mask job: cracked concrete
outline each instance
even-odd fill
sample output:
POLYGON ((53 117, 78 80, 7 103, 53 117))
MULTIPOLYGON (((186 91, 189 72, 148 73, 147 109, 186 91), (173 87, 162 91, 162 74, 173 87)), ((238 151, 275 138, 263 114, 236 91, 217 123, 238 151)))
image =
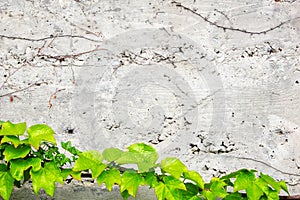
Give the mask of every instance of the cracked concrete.
POLYGON ((58 140, 71 140, 80 150, 99 149, 114 146, 123 148, 135 142, 146 142, 154 145, 162 157, 171 155, 179 157, 191 168, 200 172, 207 181, 213 175, 217 176, 241 168, 253 168, 269 174, 277 179, 283 179, 287 181, 292 194, 300 194, 300 132, 299 128, 300 80, 300 2, 284 0, 280 1, 266 0, 244 1, 199 1, 195 0, 169 1, 112 1, 86 0, 70 1, 63 0, 37 1, 22 0, 18 1, 7 0, 0 3, 0 119, 16 122, 27 121, 29 125, 37 123, 47 123, 56 131, 58 140))

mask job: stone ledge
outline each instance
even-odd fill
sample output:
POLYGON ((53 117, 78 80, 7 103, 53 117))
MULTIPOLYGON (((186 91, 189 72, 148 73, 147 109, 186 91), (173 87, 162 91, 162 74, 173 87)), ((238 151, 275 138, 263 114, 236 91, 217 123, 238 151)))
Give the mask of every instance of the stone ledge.
MULTIPOLYGON (((123 200, 120 194, 118 187, 114 187, 112 192, 107 191, 105 188, 94 185, 83 185, 72 184, 68 185, 61 186, 61 185, 57 186, 54 197, 48 196, 44 191, 40 191, 38 196, 35 195, 30 185, 26 185, 23 187, 14 189, 13 194, 12 192, 11 200, 29 200, 27 199, 34 200, 70 200, 68 199, 77 200, 123 200)), ((137 194, 137 200, 156 200, 156 198, 153 190, 146 187, 139 187, 137 194)), ((131 200, 135 198, 129 198, 131 200)))

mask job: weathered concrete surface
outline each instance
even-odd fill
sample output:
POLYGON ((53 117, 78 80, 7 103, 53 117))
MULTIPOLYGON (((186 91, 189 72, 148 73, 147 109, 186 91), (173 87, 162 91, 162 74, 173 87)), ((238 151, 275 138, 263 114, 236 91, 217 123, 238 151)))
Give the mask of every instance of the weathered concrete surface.
MULTIPOLYGON (((50 200, 54 199, 61 200, 70 200, 68 199, 77 200, 123 200, 120 194, 119 188, 114 188, 111 192, 94 184, 90 185, 82 185, 77 184, 77 185, 72 184, 72 185, 57 186, 54 197, 49 196, 42 190, 40 190, 39 195, 35 195, 30 185, 26 185, 20 188, 14 190, 11 197, 11 200, 50 200)), ((140 187, 137 192, 135 200, 152 200, 156 199, 154 191, 146 187, 140 187)), ((132 200, 135 199, 131 197, 128 199, 132 200)))
POLYGON ((102 149, 110 146, 123 147, 138 141, 152 143, 162 156, 175 155, 184 161, 190 168, 198 170, 206 180, 212 176, 217 176, 241 168, 254 168, 269 174, 278 179, 283 179, 287 181, 292 194, 300 194, 300 129, 299 105, 300 101, 300 66, 299 62, 300 42, 300 1, 284 0, 277 2, 269 0, 219 1, 193 1, 183 0, 179 2, 146 0, 110 1, 61 0, 47 1, 0 1, 0 119, 14 122, 25 121, 30 125, 37 123, 47 123, 56 130, 58 140, 70 140, 81 149, 102 149))

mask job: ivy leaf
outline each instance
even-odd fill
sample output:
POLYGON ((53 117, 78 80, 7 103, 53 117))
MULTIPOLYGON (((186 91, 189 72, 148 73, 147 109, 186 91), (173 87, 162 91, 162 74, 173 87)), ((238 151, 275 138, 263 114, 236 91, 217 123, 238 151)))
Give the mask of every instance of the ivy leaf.
POLYGON ((241 190, 243 190, 247 188, 251 185, 252 185, 255 180, 255 175, 254 173, 247 170, 240 172, 238 176, 237 176, 235 181, 234 184, 234 192, 241 190))
POLYGON ((76 172, 71 169, 62 169, 61 174, 63 178, 63 180, 66 180, 69 175, 73 177, 73 178, 77 180, 81 180, 81 172, 76 172))
POLYGON ((186 185, 185 183, 187 191, 179 189, 175 189, 174 192, 174 197, 175 199, 186 200, 200 200, 202 199, 198 196, 199 188, 199 187, 191 183, 187 183, 186 185))
POLYGON ((271 191, 273 190, 268 186, 268 183, 261 178, 257 178, 254 183, 255 184, 263 191, 263 194, 264 192, 267 196, 270 192, 271 191))
POLYGON ((123 152, 123 151, 117 148, 108 148, 103 151, 103 155, 104 159, 108 161, 108 162, 112 162, 115 161, 122 156, 123 152))
POLYGON ((121 196, 122 196, 124 200, 127 200, 130 196, 130 195, 126 189, 125 191, 121 192, 121 196))
POLYGON ((56 141, 54 135, 55 134, 53 130, 48 126, 43 124, 39 124, 29 127, 27 131, 29 135, 29 139, 28 141, 34 148, 39 149, 40 143, 43 141, 52 142, 50 143, 56 144, 56 141))
POLYGON ((64 183, 63 181, 63 177, 61 176, 61 172, 54 162, 48 162, 50 163, 45 163, 45 166, 39 170, 37 171, 35 171, 31 170, 30 172, 32 180, 33 189, 36 195, 37 195, 40 189, 43 188, 47 194, 53 197, 54 196, 55 188, 55 182, 58 182, 62 184, 64 183))
POLYGON ((38 171, 41 167, 41 159, 37 158, 31 158, 26 160, 22 159, 19 159, 13 160, 9 163, 11 164, 10 168, 10 172, 13 178, 17 180, 18 181, 22 180, 24 176, 24 171, 30 168, 31 166, 33 171, 38 171))
POLYGON ((192 183, 185 183, 186 190, 178 189, 174 189, 173 192, 173 196, 175 199, 186 200, 200 200, 202 199, 198 196, 199 192, 199 187, 192 183))
POLYGON ((250 171, 242 171, 237 177, 234 183, 234 192, 241 190, 246 190, 247 196, 249 199, 250 200, 254 200, 258 199, 263 195, 263 191, 261 187, 260 188, 258 180, 256 180, 254 172, 250 171))
POLYGON ((93 150, 89 151, 87 151, 79 154, 79 158, 75 162, 73 170, 76 171, 81 171, 91 169, 92 173, 92 177, 93 179, 98 177, 103 171, 103 170, 108 166, 102 163, 103 158, 102 154, 97 151, 93 150))
POLYGON ((17 136, 13 136, 9 135, 10 136, 4 136, 1 141, 1 144, 5 143, 9 143, 13 144, 15 148, 19 145, 22 144, 17 136))
POLYGON ((218 178, 212 178, 211 183, 212 183, 210 187, 210 190, 215 194, 216 194, 217 197, 219 197, 223 198, 227 196, 228 194, 225 189, 226 183, 222 180, 221 180, 218 178))
POLYGON ((81 153, 81 151, 80 151, 73 146, 72 145, 70 141, 66 142, 61 142, 61 144, 62 148, 66 150, 72 154, 75 155, 77 155, 81 153))
POLYGON ((140 175, 133 171, 125 171, 122 176, 121 187, 120 189, 121 191, 122 192, 126 190, 127 190, 130 195, 134 197, 136 196, 136 193, 138 188, 141 183, 143 183, 143 179, 140 175))
POLYGON ((101 164, 102 164, 102 162, 103 158, 101 153, 95 150, 91 150, 79 154, 79 157, 75 163, 73 170, 76 171, 80 171, 90 169, 95 166, 101 164))
POLYGON ((121 178, 120 171, 116 169, 111 169, 106 171, 105 171, 99 175, 98 179, 97 177, 97 182, 100 186, 103 183, 105 183, 108 190, 109 191, 111 191, 114 184, 121 184, 121 178))
POLYGON ((124 164, 136 164, 138 167, 138 172, 143 173, 143 172, 147 172, 152 168, 156 166, 155 162, 157 159, 159 157, 153 154, 151 155, 152 154, 145 155, 147 154, 142 154, 134 152, 123 152, 122 156, 116 160, 117 163, 121 165, 124 164))
POLYGON ((0 164, 0 171, 7 171, 7 166, 4 164, 0 164))
POLYGON ((164 177, 163 178, 163 182, 159 182, 155 187, 155 192, 158 199, 161 200, 167 199, 170 200, 177 200, 178 198, 178 189, 181 190, 186 190, 186 188, 184 184, 179 180, 171 176, 166 176, 164 177))
POLYGON ((200 174, 196 171, 185 171, 187 172, 183 172, 183 174, 184 178, 194 181, 200 189, 204 189, 204 181, 200 174))
POLYGON ((232 193, 225 197, 224 200, 240 200, 244 199, 242 196, 242 194, 237 192, 233 192, 235 193, 232 193))
MULTIPOLYGON (((168 196, 173 196, 171 191, 169 191, 167 187, 166 187, 164 183, 160 182, 156 185, 155 190, 155 192, 158 200, 165 200, 168 192, 169 193, 171 194, 168 194, 168 196)), ((176 199, 173 197, 168 197, 169 200, 176 199)))
POLYGON ((278 192, 273 190, 270 190, 267 196, 268 200, 280 200, 278 192))
POLYGON ((176 178, 179 179, 182 173, 187 171, 187 169, 186 167, 179 159, 171 157, 168 157, 161 161, 160 165, 162 170, 170 174, 176 178))
POLYGON ((130 151, 128 152, 135 152, 143 154, 146 154, 152 152, 152 153, 156 153, 155 147, 154 149, 152 146, 142 143, 136 143, 126 148, 130 151))
POLYGON ((115 161, 119 164, 137 164, 138 168, 139 173, 148 172, 150 168, 152 168, 156 166, 156 162, 158 158, 158 155, 154 148, 148 145, 141 143, 137 143, 127 147, 128 151, 129 152, 123 152, 121 156, 115 161))
POLYGON ((13 159, 22 158, 26 157, 31 150, 30 146, 22 145, 23 146, 19 146, 16 148, 13 146, 7 146, 4 151, 3 153, 5 157, 5 160, 8 162, 13 159))
POLYGON ((253 185, 249 185, 246 189, 247 196, 249 200, 255 200, 260 199, 260 198, 263 194, 263 192, 260 187, 256 184, 251 184, 253 185))
POLYGON ((158 183, 157 176, 156 178, 155 172, 148 172, 146 176, 144 177, 145 181, 146 184, 150 186, 150 188, 154 188, 158 183))
POLYGON ((225 189, 224 187, 228 185, 224 182, 224 180, 217 178, 212 178, 209 184, 209 188, 202 191, 203 196, 207 198, 209 200, 214 200, 218 197, 221 198, 225 198, 228 194, 225 189))
POLYGON ((240 173, 244 172, 248 173, 246 172, 253 172, 253 173, 257 171, 255 170, 241 169, 240 170, 233 172, 227 175, 221 177, 220 179, 225 179, 236 178, 240 173))
POLYGON ((14 180, 10 173, 8 172, 10 171, 0 171, 0 194, 4 200, 9 200, 10 198, 13 187, 14 180))
POLYGON ((177 179, 171 176, 165 176, 163 179, 164 183, 170 188, 173 189, 177 189, 186 190, 185 184, 177 179))
POLYGON ((26 160, 28 161, 28 162, 32 168, 31 170, 33 171, 37 171, 41 169, 41 165, 42 161, 40 158, 30 158, 26 160))
POLYGON ((93 169, 92 170, 92 178, 95 179, 96 178, 106 169, 107 165, 105 164, 99 164, 101 165, 97 165, 99 166, 93 169))
POLYGON ((6 122, 2 123, 1 122, 0 129, 0 135, 4 136, 5 135, 23 135, 25 133, 26 129, 26 124, 25 122, 23 123, 14 124, 9 121, 6 122))
POLYGON ((193 195, 197 195, 199 192, 199 187, 196 185, 192 183, 184 183, 188 193, 192 194, 193 195))
POLYGON ((275 190, 279 193, 281 189, 281 187, 280 183, 275 181, 273 178, 268 175, 266 175, 262 173, 260 173, 260 178, 266 182, 268 184, 275 190))
POLYGON ((265 175, 261 173, 260 176, 260 178, 258 178, 255 180, 255 184, 263 191, 268 199, 279 200, 279 194, 281 190, 281 184, 280 182, 276 182, 273 178, 267 175, 265 175))
POLYGON ((9 143, 13 144, 15 148, 22 144, 26 144, 29 143, 25 140, 20 140, 17 136, 7 135, 9 136, 4 136, 1 141, 1 144, 5 143, 9 143))
POLYGON ((288 195, 290 195, 286 184, 284 181, 280 181, 279 183, 281 187, 281 189, 285 191, 288 195))

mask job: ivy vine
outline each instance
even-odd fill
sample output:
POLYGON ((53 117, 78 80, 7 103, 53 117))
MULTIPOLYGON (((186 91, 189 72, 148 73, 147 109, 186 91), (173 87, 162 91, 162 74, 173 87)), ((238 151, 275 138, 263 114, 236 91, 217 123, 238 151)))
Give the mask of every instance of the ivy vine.
POLYGON ((158 154, 152 146, 142 143, 136 143, 128 146, 126 150, 122 150, 117 148, 108 148, 101 152, 94 150, 82 152, 73 146, 68 142, 62 142, 61 147, 69 152, 70 157, 60 152, 55 139, 53 130, 48 126, 44 124, 39 124, 31 126, 27 128, 26 123, 20 123, 14 124, 9 121, 0 121, 0 195, 5 200, 9 200, 14 186, 19 188, 26 182, 31 180, 33 190, 37 196, 40 189, 42 189, 50 196, 54 196, 56 183, 64 184, 70 178, 80 180, 83 172, 91 173, 92 178, 100 185, 104 184, 109 192, 114 185, 119 185, 122 198, 126 199, 130 196, 135 197, 139 186, 148 186, 154 189, 158 200, 199 200, 204 199, 213 200, 220 198, 227 200, 242 199, 257 200, 261 199, 265 200, 274 200, 279 199, 279 193, 283 190, 288 194, 288 189, 285 181, 277 181, 268 175, 258 172, 254 170, 242 169, 222 177, 214 177, 207 184, 197 171, 190 170, 178 159, 174 157, 168 157, 158 162, 158 154), (137 167, 128 168, 127 163, 137 167))

